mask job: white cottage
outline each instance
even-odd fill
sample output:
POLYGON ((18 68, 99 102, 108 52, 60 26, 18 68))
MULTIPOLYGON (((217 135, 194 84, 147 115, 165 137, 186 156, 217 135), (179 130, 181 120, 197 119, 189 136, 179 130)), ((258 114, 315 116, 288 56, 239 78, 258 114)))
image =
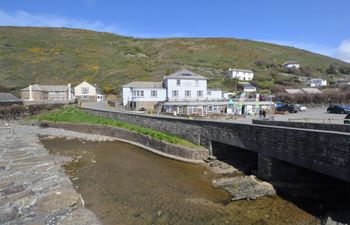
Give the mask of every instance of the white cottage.
POLYGON ((139 109, 151 110, 155 109, 158 103, 166 100, 166 90, 163 86, 163 82, 148 82, 136 81, 130 83, 123 86, 123 106, 128 107, 134 110, 141 110, 139 109))
POLYGON ((300 67, 300 63, 296 61, 286 61, 286 62, 282 64, 282 67, 286 69, 299 69, 300 67))
POLYGON ((254 75, 253 71, 252 70, 240 69, 235 69, 237 68, 232 69, 230 68, 226 74, 227 77, 230 78, 238 78, 240 80, 246 80, 248 81, 253 79, 254 75))
POLYGON ((327 80, 320 78, 316 78, 318 79, 310 79, 309 82, 308 80, 306 84, 311 87, 318 87, 327 86, 327 80))
POLYGON ((95 86, 92 85, 85 81, 74 87, 74 90, 76 99, 80 102, 98 102, 104 100, 103 95, 101 90, 95 86))

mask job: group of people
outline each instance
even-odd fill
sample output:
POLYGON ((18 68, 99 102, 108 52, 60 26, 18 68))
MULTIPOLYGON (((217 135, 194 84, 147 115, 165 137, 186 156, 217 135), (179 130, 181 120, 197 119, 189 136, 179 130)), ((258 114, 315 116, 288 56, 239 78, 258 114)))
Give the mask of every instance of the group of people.
POLYGON ((266 111, 261 109, 259 111, 259 118, 266 118, 266 111))

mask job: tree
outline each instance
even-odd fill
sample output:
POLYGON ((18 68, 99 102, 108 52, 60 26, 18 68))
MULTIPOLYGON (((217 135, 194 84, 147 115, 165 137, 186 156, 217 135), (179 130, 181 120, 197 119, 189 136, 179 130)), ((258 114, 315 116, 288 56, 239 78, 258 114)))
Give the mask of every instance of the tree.
POLYGON ((336 66, 333 64, 329 65, 331 66, 325 71, 329 74, 337 74, 338 72, 336 66))

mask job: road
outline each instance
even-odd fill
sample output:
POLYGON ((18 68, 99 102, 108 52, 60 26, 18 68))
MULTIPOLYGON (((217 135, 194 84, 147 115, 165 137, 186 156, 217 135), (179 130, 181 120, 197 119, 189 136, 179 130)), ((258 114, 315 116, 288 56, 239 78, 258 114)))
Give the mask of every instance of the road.
MULTIPOLYGON (((316 106, 318 107, 313 107, 304 112, 292 113, 281 114, 267 115, 268 117, 272 117, 276 121, 284 121, 303 122, 322 123, 343 124, 345 116, 344 114, 330 114, 326 112, 327 107, 316 106)), ((253 119, 257 119, 257 116, 246 116, 245 118, 241 117, 229 118, 222 118, 224 117, 216 118, 210 118, 209 120, 237 123, 251 124, 253 119)), ((121 111, 114 108, 108 107, 106 102, 94 102, 92 103, 85 103, 81 106, 88 108, 93 109, 112 111, 116 112, 121 111)), ((174 116, 168 115, 159 115, 165 117, 172 117, 174 116)), ((133 111, 139 114, 145 112, 133 111)))

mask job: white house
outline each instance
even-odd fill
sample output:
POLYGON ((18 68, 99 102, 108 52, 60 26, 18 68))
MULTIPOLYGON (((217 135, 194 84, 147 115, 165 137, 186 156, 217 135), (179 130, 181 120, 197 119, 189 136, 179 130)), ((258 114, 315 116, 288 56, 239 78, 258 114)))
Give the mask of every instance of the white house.
POLYGON ((243 88, 243 92, 256 92, 256 87, 248 82, 239 82, 240 86, 241 84, 243 88))
POLYGON ((282 67, 286 69, 299 69, 300 67, 300 63, 296 61, 286 61, 286 62, 282 64, 282 67))
POLYGON ((210 100, 219 100, 224 98, 223 93, 223 91, 219 89, 207 89, 207 99, 210 100))
POLYGON ((248 81, 253 79, 254 75, 253 71, 252 70, 240 69, 235 69, 237 68, 231 69, 231 68, 227 71, 226 76, 229 78, 238 78, 240 80, 246 80, 248 81))
POLYGON ((164 86, 167 91, 167 101, 196 101, 205 100, 207 96, 207 78, 188 70, 183 69, 164 77, 164 86))
POLYGON ((92 85, 85 81, 74 87, 74 90, 76 99, 80 102, 98 102, 103 100, 103 95, 100 89, 95 86, 92 85))
POLYGON ((320 78, 316 78, 318 79, 310 79, 309 82, 308 80, 306 84, 311 87, 318 87, 327 86, 327 80, 320 78))
POLYGON ((158 103, 166 101, 166 90, 163 86, 163 82, 141 82, 136 81, 130 83, 123 86, 123 107, 129 107, 132 109, 138 110, 140 109, 153 110, 158 103))

